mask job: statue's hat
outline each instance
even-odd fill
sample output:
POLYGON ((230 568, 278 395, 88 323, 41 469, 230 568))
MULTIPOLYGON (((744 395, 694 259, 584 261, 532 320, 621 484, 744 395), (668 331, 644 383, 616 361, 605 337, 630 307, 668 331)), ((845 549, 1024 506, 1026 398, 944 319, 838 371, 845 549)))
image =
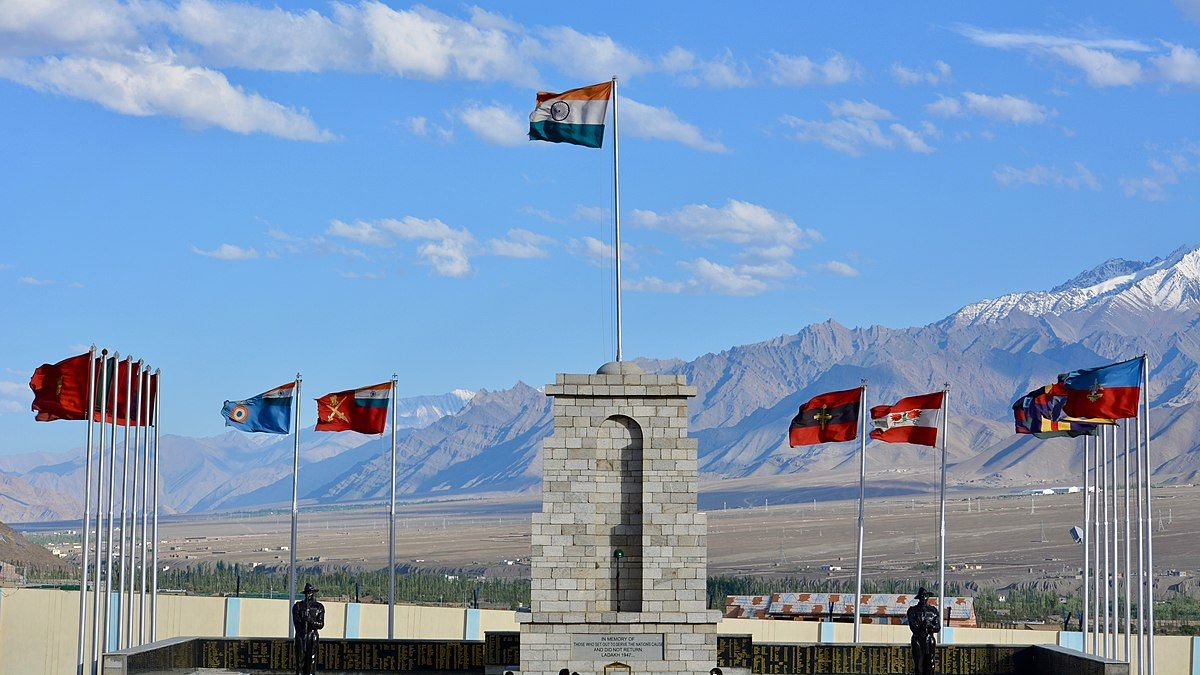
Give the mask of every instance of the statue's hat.
POLYGON ((920 587, 916 595, 917 600, 922 600, 933 596, 933 594, 924 587, 920 587))
POLYGON ((313 586, 310 582, 306 582, 306 583, 302 592, 304 594, 316 593, 319 590, 313 586))

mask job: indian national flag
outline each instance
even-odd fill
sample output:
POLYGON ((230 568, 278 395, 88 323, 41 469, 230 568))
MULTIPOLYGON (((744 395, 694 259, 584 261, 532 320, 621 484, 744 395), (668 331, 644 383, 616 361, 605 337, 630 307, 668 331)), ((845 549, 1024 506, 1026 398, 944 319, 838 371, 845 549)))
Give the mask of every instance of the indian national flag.
POLYGON ((530 114, 529 140, 570 143, 595 148, 602 147, 605 117, 612 92, 612 82, 605 82, 560 93, 538 92, 535 110, 530 114))

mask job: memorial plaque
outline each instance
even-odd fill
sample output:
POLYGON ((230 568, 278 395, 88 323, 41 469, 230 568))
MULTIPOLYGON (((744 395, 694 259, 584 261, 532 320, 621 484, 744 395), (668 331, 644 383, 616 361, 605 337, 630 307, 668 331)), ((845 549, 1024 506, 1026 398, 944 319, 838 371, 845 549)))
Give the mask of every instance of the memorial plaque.
POLYGON ((580 634, 572 636, 571 660, 636 661, 658 661, 664 659, 664 634, 580 634))

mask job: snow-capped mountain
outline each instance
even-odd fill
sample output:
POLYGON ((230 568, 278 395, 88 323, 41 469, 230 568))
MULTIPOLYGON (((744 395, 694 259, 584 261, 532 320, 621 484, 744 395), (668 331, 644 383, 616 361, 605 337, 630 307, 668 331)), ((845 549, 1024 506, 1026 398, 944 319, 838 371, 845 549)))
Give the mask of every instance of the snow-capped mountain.
POLYGON ((1007 319, 1017 312, 1033 317, 1056 315, 1109 305, 1135 311, 1188 313, 1195 311, 1200 302, 1200 248, 1182 247, 1169 256, 1145 262, 1112 259, 1051 290, 1014 293, 968 305, 945 320, 957 327, 993 324, 1007 319))

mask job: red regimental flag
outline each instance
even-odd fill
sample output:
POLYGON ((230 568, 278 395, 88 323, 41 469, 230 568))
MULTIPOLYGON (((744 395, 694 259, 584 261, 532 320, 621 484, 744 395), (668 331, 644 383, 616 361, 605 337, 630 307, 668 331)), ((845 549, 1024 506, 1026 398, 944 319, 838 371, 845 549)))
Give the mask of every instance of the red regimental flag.
POLYGON ((892 443, 906 443, 930 446, 936 446, 944 397, 944 391, 924 395, 902 398, 892 406, 882 405, 871 408, 871 416, 874 428, 870 434, 872 439, 892 443))
MULTIPOLYGON (((97 400, 93 417, 94 421, 100 421, 102 412, 105 422, 126 425, 126 405, 129 404, 129 414, 128 425, 133 426, 137 418, 141 373, 136 363, 125 360, 116 361, 110 357, 105 375, 107 383, 103 401, 97 400), (115 416, 113 409, 114 388, 115 388, 116 404, 115 416)), ((101 395, 100 366, 98 361, 97 366, 97 383, 96 387, 97 397, 101 395)))
POLYGON ((315 427, 315 431, 354 431, 366 434, 380 434, 385 431, 391 386, 389 382, 353 390, 331 393, 317 399, 318 419, 315 427))
POLYGON ((789 431, 789 443, 792 447, 822 443, 846 441, 856 439, 858 431, 862 388, 853 389, 822 394, 813 398, 801 406, 797 415, 792 420, 789 431))
POLYGON ((44 364, 37 368, 31 377, 29 385, 35 395, 30 409, 37 413, 35 421, 78 420, 86 419, 88 392, 89 352, 52 364, 44 364))

